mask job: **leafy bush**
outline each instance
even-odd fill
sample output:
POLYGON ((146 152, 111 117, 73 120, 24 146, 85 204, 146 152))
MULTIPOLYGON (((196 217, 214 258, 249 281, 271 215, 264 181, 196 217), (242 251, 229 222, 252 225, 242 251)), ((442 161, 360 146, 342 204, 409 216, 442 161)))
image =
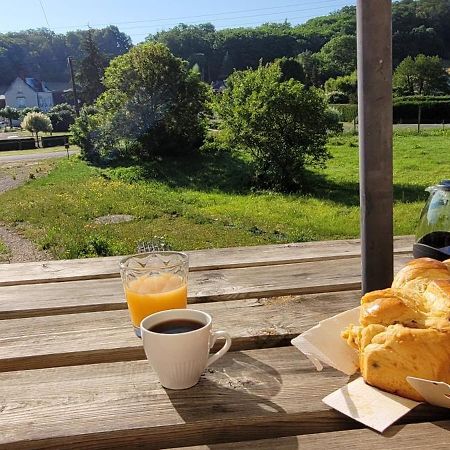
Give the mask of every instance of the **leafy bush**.
POLYGON ((75 111, 74 107, 66 103, 62 103, 54 106, 55 107, 51 108, 48 114, 52 124, 53 130, 59 132, 68 131, 70 126, 74 123, 75 119, 75 111))
POLYGON ((96 162, 99 158, 99 153, 94 144, 94 139, 96 134, 96 130, 98 126, 98 116, 96 116, 97 111, 96 107, 84 105, 79 112, 79 117, 75 120, 74 124, 69 127, 69 129, 72 134, 70 141, 71 143, 79 146, 81 150, 80 151, 81 157, 89 161, 96 162))
POLYGON ((345 101, 337 101, 333 103, 357 103, 357 79, 356 72, 353 72, 352 74, 344 76, 340 76, 335 78, 330 78, 326 81, 324 86, 326 91, 329 95, 334 92, 341 92, 345 94, 349 99, 345 101))
POLYGON ((35 112, 42 112, 42 110, 40 108, 36 107, 27 107, 20 110, 19 111, 20 117, 23 121, 23 119, 28 113, 35 112))
POLYGON ((333 108, 339 111, 341 115, 341 120, 344 122, 351 122, 357 118, 358 114, 358 105, 356 104, 333 104, 333 108))
POLYGON ((29 131, 36 136, 37 145, 39 148, 38 132, 52 132, 52 125, 50 120, 48 116, 43 113, 39 112, 29 112, 24 118, 21 124, 21 127, 26 130, 29 131))
POLYGON ((337 109, 332 107, 330 107, 325 110, 326 121, 327 125, 327 129, 330 133, 337 134, 342 133, 343 131, 342 116, 341 112, 337 109))
POLYGON ((15 120, 19 119, 20 115, 20 113, 18 109, 8 106, 4 107, 6 108, 0 109, 0 117, 2 117, 8 119, 10 124, 10 128, 12 128, 12 121, 15 120))
POLYGON ((327 98, 329 103, 332 104, 345 104, 349 102, 349 96, 343 92, 341 91, 332 91, 327 94, 327 98))
POLYGON ((326 111, 326 102, 321 92, 313 88, 309 89, 299 82, 293 79, 282 81, 283 75, 279 65, 275 63, 250 70, 234 73, 227 79, 227 87, 220 96, 217 96, 213 107, 219 120, 219 132, 216 138, 230 148, 249 151, 253 157, 257 184, 262 187, 291 191, 301 188, 304 182, 305 167, 309 165, 323 166, 330 155, 325 147, 329 126, 333 127, 330 121, 330 116, 326 111))
POLYGON ((189 70, 186 63, 172 55, 165 45, 153 43, 145 43, 136 46, 127 53, 114 59, 106 70, 104 80, 106 90, 95 103, 96 114, 89 114, 87 110, 81 114, 71 129, 74 133, 73 141, 81 145, 84 157, 98 157, 106 159, 118 156, 134 157, 143 162, 157 154, 169 154, 184 153, 199 147, 203 141, 206 125, 205 121, 206 103, 208 96, 208 86, 200 81, 199 75, 189 70))

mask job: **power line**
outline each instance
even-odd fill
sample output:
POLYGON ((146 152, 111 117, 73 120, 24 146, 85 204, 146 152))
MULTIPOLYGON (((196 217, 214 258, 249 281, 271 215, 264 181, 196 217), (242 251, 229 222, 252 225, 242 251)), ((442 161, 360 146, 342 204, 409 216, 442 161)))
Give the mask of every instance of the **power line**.
MULTIPOLYGON (((231 17, 222 18, 214 19, 214 22, 241 19, 261 17, 271 16, 301 12, 308 12, 316 10, 327 9, 331 7, 337 6, 339 5, 329 5, 313 8, 303 9, 299 9, 284 11, 275 12, 262 14, 250 15, 231 17)), ((121 30, 129 30, 148 27, 148 25, 137 25, 139 26, 125 27, 121 27, 121 30)), ((161 24, 160 26, 172 27, 173 26, 178 25, 178 23, 173 23, 171 24, 161 24)), ((197 21, 193 22, 183 22, 183 24, 190 25, 197 24, 200 22, 197 21)))
POLYGON ((50 25, 46 14, 42 0, 39 0, 40 5, 46 22, 48 27, 50 28, 50 25))
MULTIPOLYGON (((298 6, 298 3, 294 4, 289 4, 281 6, 277 6, 251 9, 230 11, 226 12, 205 14, 200 15, 179 17, 165 18, 149 19, 134 21, 119 22, 115 22, 114 25, 121 25, 130 24, 151 22, 176 21, 183 21, 186 19, 212 17, 210 20, 217 20, 213 17, 225 15, 243 13, 248 12, 263 11, 267 10, 289 8, 289 7, 298 6)), ((67 26, 60 26, 53 29, 83 28, 87 25, 69 25, 67 26)), ((321 0, 313 4, 326 5, 330 3, 335 3, 339 0, 321 0)), ((90 25, 93 27, 113 25, 111 23, 95 23, 90 25)), ((310 8, 308 10, 318 9, 316 8, 310 8)), ((339 6, 337 5, 328 5, 331 6, 339 6)))
MULTIPOLYGON (((252 21, 254 22, 236 23, 232 23, 226 24, 216 28, 216 30, 222 30, 228 28, 252 27, 265 24, 258 21, 259 22, 252 21)), ((307 15, 301 15, 303 16, 287 17, 283 18, 282 21, 287 20, 288 22, 291 21, 303 19, 302 20, 313 18, 311 16, 307 15)), ((134 37, 135 36, 143 36, 151 34, 150 32, 144 32, 142 33, 132 33, 134 37)), ((276 22, 279 23, 281 22, 276 22)))

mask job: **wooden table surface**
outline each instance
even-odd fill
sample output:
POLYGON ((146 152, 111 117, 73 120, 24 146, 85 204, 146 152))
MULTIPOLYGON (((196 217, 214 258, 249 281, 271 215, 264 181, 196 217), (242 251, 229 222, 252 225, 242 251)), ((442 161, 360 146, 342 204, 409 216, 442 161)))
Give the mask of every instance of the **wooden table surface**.
MULTIPOLYGON (((189 285, 190 306, 213 314, 214 328, 228 330, 233 338, 232 350, 205 373, 198 385, 186 391, 163 390, 145 358, 140 340, 133 334, 118 272, 118 257, 3 265, 0 269, 0 448, 15 449, 172 448, 231 449, 364 448, 376 449, 411 448, 450 448, 450 410, 421 405, 385 433, 379 434, 329 408, 320 399, 348 382, 348 377, 330 368, 318 373, 308 360, 289 343, 291 339, 323 319, 358 305, 360 297, 360 242, 347 240, 298 244, 207 250, 190 252, 191 270, 189 285)), ((411 258, 412 237, 400 237, 395 239, 395 262, 397 269, 411 258)))

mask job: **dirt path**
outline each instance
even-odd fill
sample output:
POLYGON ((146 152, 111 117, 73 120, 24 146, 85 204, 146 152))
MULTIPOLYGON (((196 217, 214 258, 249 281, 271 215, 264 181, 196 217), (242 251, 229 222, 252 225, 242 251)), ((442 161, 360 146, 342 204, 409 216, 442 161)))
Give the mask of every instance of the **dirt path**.
MULTIPOLYGON (((5 263, 26 262, 47 260, 52 259, 52 255, 47 252, 38 249, 34 244, 12 228, 0 223, 0 239, 8 249, 8 254, 0 254, 0 263, 5 263)), ((0 209, 1 207, 1 193, 19 186, 28 180, 41 177, 47 174, 52 169, 52 163, 48 161, 36 162, 22 161, 24 162, 18 162, 6 164, 0 164, 0 209)))

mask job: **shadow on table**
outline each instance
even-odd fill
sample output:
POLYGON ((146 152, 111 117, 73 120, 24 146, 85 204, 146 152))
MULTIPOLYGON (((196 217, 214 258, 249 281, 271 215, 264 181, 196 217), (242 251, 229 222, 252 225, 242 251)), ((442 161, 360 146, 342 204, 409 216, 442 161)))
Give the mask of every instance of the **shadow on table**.
MULTIPOLYGON (((165 390, 173 406, 186 424, 199 422, 198 433, 206 441, 231 442, 246 439, 258 440, 267 437, 276 437, 276 433, 271 433, 270 426, 263 425, 269 431, 265 432, 257 418, 263 416, 286 414, 285 410, 276 403, 269 400, 280 392, 282 383, 281 375, 272 367, 241 352, 232 352, 224 363, 218 364, 206 370, 199 383, 191 389, 178 391, 165 390), (235 425, 230 424, 229 420, 235 420, 235 425), (251 424, 254 416, 255 424, 251 424), (241 418, 243 423, 238 423, 241 418)), ((298 449, 297 438, 284 438, 283 449, 298 449)), ((220 443, 206 445, 211 449, 219 449, 225 445, 220 443)))

